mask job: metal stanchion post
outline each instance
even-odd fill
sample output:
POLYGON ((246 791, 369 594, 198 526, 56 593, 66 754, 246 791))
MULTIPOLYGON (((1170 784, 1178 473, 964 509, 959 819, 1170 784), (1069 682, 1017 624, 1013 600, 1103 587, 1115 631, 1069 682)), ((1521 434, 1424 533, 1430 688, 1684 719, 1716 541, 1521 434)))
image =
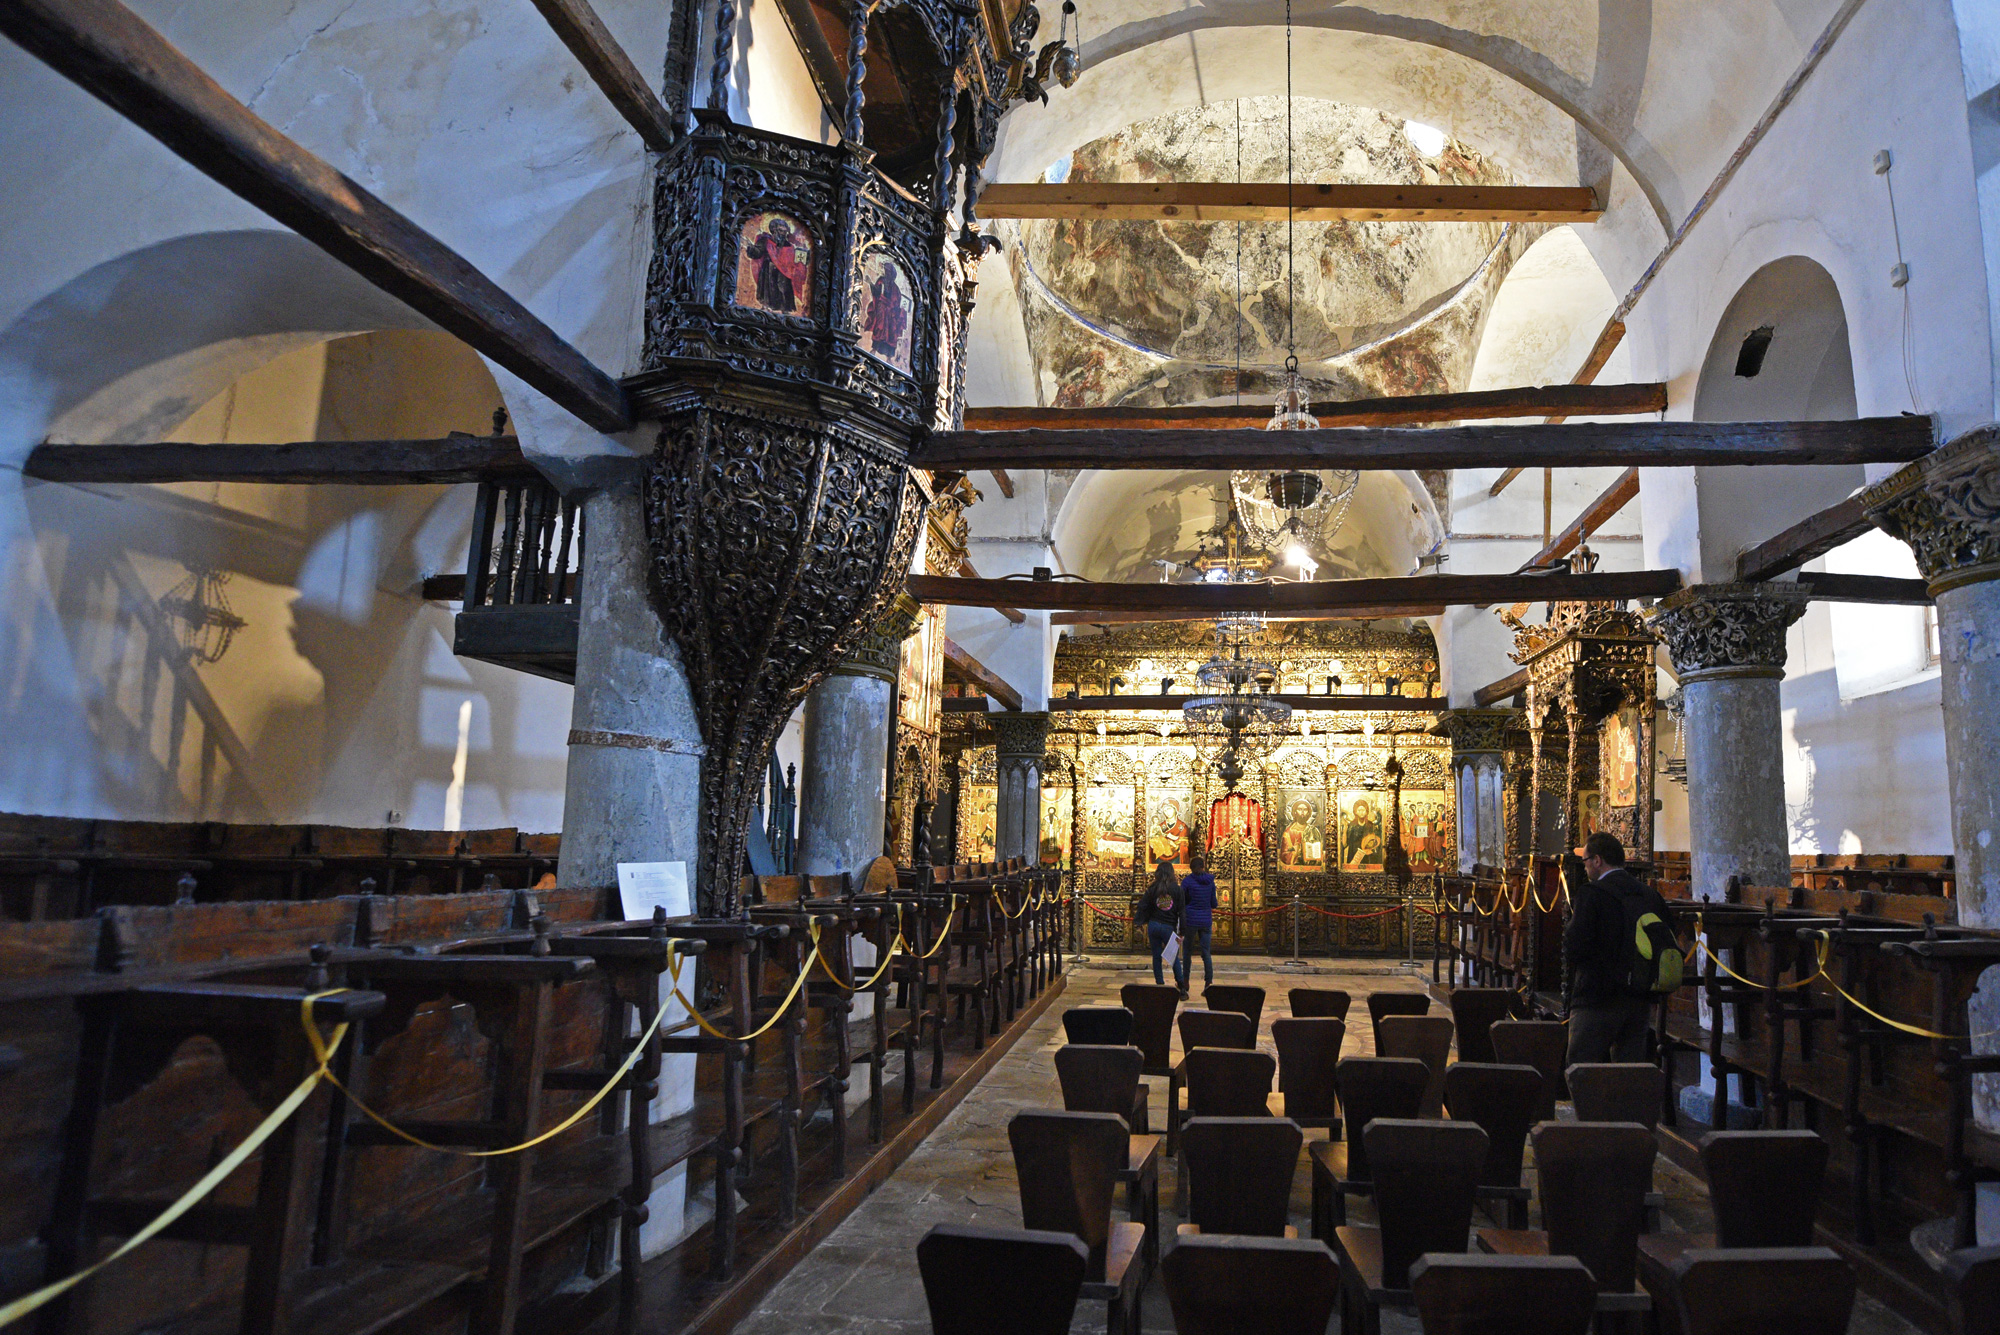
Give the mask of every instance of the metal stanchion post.
POLYGON ((1414 928, 1415 914, 1413 897, 1406 895, 1404 910, 1405 919, 1406 951, 1406 962, 1414 966, 1414 928))
POLYGON ((1300 947, 1301 915, 1301 895, 1295 891, 1291 904, 1293 948, 1292 954, 1282 967, 1303 971, 1310 967, 1302 957, 1300 947))

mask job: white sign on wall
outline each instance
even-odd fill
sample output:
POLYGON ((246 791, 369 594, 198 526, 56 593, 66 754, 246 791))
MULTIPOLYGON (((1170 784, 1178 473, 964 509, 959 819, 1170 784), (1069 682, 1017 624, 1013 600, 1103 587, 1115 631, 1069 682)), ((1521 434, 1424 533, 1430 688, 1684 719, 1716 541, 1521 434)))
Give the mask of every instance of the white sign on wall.
POLYGON ((687 916, 690 912, 685 861, 646 863, 618 863, 617 870, 622 915, 626 920, 651 919, 656 907, 664 909, 669 918, 687 916))

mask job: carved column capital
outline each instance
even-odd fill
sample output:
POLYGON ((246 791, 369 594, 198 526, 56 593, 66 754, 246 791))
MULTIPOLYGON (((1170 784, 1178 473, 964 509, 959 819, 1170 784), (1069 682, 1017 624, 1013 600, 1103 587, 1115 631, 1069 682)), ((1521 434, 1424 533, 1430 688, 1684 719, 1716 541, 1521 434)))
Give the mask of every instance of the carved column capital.
POLYGON ((1806 611, 1808 593, 1794 584, 1731 583, 1699 585, 1681 590, 1664 599, 1652 613, 1651 626, 1667 647, 1682 682, 1734 677, 1781 677, 1784 671, 1787 628, 1806 611))
POLYGON ((1506 733, 1522 725, 1521 711, 1513 709, 1486 709, 1468 708, 1449 710, 1439 716, 1434 731, 1450 739, 1455 759, 1482 753, 1500 754, 1506 750, 1506 733))
POLYGON ((1047 739, 1050 728, 1050 715, 1046 712, 1022 712, 1007 711, 989 713, 985 719, 993 731, 997 765, 1004 767, 1013 762, 1029 761, 1039 765, 1045 756, 1047 739))
POLYGON ((1955 587, 2000 578, 2000 424, 1989 424, 1963 434, 1949 444, 1907 466, 1861 495, 1868 520, 1911 548, 1933 596, 1955 587))
POLYGON ((887 613, 849 654, 846 658, 832 669, 831 675, 867 676, 894 682, 900 673, 901 643, 915 631, 922 614, 922 606, 906 592, 898 595, 887 613))

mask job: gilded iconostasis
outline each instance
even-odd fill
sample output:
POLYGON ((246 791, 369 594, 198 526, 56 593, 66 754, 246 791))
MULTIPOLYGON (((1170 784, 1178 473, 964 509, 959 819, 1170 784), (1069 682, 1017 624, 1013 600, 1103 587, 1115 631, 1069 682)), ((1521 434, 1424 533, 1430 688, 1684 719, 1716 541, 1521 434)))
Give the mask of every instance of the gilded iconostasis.
MULTIPOLYGON (((1084 930, 1092 949, 1132 949, 1131 903, 1160 861, 1170 861, 1184 874, 1198 851, 1215 872, 1222 909, 1215 922, 1216 949, 1290 951, 1296 896, 1299 942, 1303 950, 1400 953, 1405 949, 1404 894, 1437 872, 1452 873, 1457 863, 1449 743, 1431 732, 1436 717, 1428 708, 1337 711, 1295 708, 1290 725, 1231 793, 1207 765, 1177 710, 1065 710, 1054 708, 1041 789, 1041 862, 1069 868, 1086 904, 1084 930), (1390 850, 1399 834, 1409 877, 1399 884, 1390 850)), ((1427 628, 1379 629, 1347 623, 1292 623, 1267 626, 1258 653, 1278 665, 1282 694, 1432 697, 1438 656, 1427 628)), ((1194 671, 1213 651, 1213 628, 1203 623, 1164 623, 1085 631, 1064 641, 1057 654, 1052 698, 1122 694, 1196 695, 1194 671)), ((997 806, 993 748, 967 748, 958 760, 958 858, 991 859, 997 806)), ((1418 945, 1428 942, 1429 918, 1416 914, 1418 945)))

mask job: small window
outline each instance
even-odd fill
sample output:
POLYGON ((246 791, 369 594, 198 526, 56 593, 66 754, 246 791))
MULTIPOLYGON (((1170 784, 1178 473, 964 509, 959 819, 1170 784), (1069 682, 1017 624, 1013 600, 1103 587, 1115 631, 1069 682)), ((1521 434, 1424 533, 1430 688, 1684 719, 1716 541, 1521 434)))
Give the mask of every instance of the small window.
POLYGON ((1940 626, 1936 606, 1932 604, 1924 607, 1924 629, 1927 667, 1937 667, 1941 660, 1941 641, 1940 626))

